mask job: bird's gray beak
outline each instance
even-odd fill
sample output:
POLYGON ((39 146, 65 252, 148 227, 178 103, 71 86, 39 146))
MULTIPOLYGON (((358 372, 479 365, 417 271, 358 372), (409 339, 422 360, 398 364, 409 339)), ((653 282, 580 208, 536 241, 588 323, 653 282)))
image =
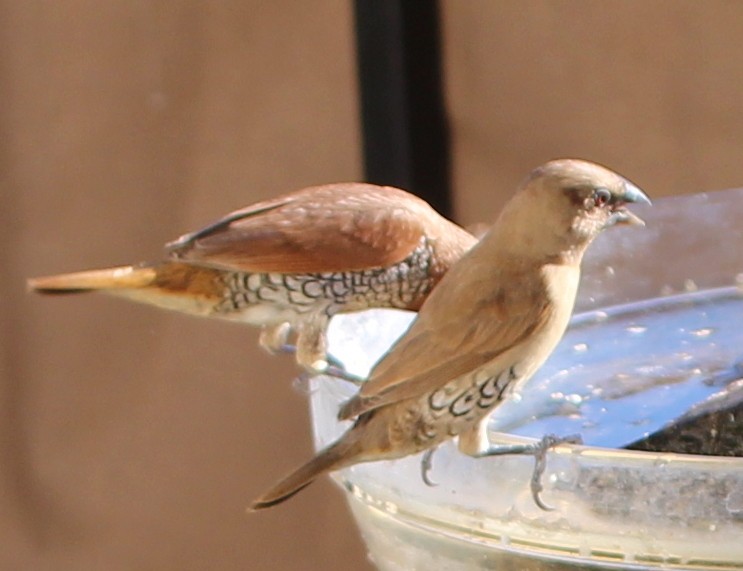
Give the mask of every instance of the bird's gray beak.
POLYGON ((652 203, 648 196, 640 189, 635 185, 629 181, 625 181, 625 188, 623 196, 625 202, 639 203, 642 204, 652 205, 652 203))
POLYGON ((620 202, 615 209, 607 221, 606 226, 612 226, 618 224, 637 225, 644 226, 645 222, 636 215, 623 207, 624 203, 634 203, 651 205, 652 203, 646 194, 636 186, 627 180, 624 185, 624 190, 620 202))

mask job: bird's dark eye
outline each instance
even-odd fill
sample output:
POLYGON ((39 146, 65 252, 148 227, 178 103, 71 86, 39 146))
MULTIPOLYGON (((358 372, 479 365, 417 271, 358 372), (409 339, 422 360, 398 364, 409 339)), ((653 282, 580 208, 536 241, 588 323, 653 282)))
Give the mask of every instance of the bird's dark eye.
POLYGON ((609 203, 612 197, 610 191, 605 188, 599 188, 594 191, 594 202, 596 206, 603 206, 609 203))

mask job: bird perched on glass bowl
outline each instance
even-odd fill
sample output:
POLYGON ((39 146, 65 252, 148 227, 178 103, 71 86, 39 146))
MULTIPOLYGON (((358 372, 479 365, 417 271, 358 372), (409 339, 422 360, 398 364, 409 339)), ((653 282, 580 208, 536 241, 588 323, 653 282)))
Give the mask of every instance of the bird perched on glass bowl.
MULTIPOLYGON (((293 496, 321 474, 363 462, 398 458, 429 450, 456 436, 461 452, 478 457, 507 452, 489 445, 486 429, 488 416, 510 390, 528 380, 551 354, 565 331, 574 306, 584 252, 601 231, 619 224, 643 224, 640 218, 625 208, 628 203, 650 203, 648 197, 635 185, 609 169, 587 161, 567 159, 548 162, 532 171, 484 237, 450 269, 424 303, 407 331, 376 364, 358 393, 340 409, 339 419, 355 419, 351 429, 252 503, 252 509, 268 508, 293 496)), ((560 440, 546 438, 539 444, 510 451, 536 453, 560 440)), ((532 480, 532 491, 539 506, 539 484, 532 480)))

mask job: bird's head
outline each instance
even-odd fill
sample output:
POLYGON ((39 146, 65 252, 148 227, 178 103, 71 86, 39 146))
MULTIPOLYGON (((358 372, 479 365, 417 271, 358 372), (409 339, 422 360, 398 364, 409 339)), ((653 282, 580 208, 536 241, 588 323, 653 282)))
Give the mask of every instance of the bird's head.
POLYGON ((602 230, 615 225, 624 224, 645 225, 641 219, 626 208, 627 204, 636 203, 650 204, 650 200, 637 186, 618 174, 597 164, 577 159, 561 159, 551 161, 535 169, 526 180, 519 191, 504 209, 502 220, 508 222, 512 236, 520 242, 522 247, 538 255, 555 256, 577 254, 577 262, 588 245, 602 230))

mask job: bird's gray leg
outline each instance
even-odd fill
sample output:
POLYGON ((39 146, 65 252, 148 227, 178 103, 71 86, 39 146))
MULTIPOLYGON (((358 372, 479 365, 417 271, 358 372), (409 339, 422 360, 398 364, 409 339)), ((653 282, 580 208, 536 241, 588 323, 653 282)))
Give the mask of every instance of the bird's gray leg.
MULTIPOLYGON (((289 342, 289 337, 292 331, 291 325, 288 321, 276 324, 263 326, 260 333, 259 345, 271 354, 297 354, 297 347, 289 342)), ((311 373, 305 370, 299 374, 294 381, 295 387, 302 392, 308 394, 309 392, 309 380, 315 372, 311 373)))
MULTIPOLYGON (((346 371, 342 363, 330 355, 326 355, 325 358, 327 365, 325 369, 320 371, 311 369, 308 369, 299 376, 298 380, 302 382, 306 381, 313 376, 320 374, 325 374, 350 382, 357 386, 361 386, 364 382, 364 379, 351 374, 346 371)), ((275 354, 279 352, 284 353, 297 354, 297 346, 289 343, 286 343, 281 345, 277 351, 269 351, 275 354)))
POLYGON ((431 487, 434 487, 438 485, 429 478, 429 474, 432 468, 432 459, 435 452, 437 451, 438 447, 434 447, 425 451, 422 457, 421 462, 421 477, 425 484, 431 487))
POLYGON ((330 319, 322 313, 297 327, 297 335, 296 346, 288 342, 292 329, 290 322, 284 322, 277 324, 263 327, 260 334, 259 344, 271 354, 284 353, 295 354, 297 361, 311 376, 319 373, 333 376, 360 386, 364 380, 346 372, 341 363, 326 353, 326 337, 325 332, 330 319))
POLYGON ((299 325, 297 333, 297 345, 296 350, 297 362, 308 371, 315 374, 326 374, 352 383, 357 386, 362 385, 364 380, 347 372, 340 363, 327 354, 326 339, 326 332, 329 321, 329 317, 323 313, 315 315, 310 319, 304 321, 299 325))
POLYGON ((365 379, 352 374, 346 371, 342 363, 329 355, 326 355, 327 366, 323 372, 325 374, 351 383, 359 387, 363 385, 365 381, 365 379))
POLYGON ((540 508, 546 511, 550 511, 554 509, 543 501, 540 496, 543 489, 541 479, 546 467, 546 452, 554 447, 565 443, 580 444, 582 441, 579 435, 573 435, 565 437, 558 437, 554 435, 546 435, 539 442, 528 444, 502 445, 490 445, 487 436, 487 417, 473 429, 465 433, 459 435, 459 448, 461 452, 476 458, 504 455, 512 455, 525 454, 534 456, 535 464, 530 483, 530 487, 535 504, 540 508))

